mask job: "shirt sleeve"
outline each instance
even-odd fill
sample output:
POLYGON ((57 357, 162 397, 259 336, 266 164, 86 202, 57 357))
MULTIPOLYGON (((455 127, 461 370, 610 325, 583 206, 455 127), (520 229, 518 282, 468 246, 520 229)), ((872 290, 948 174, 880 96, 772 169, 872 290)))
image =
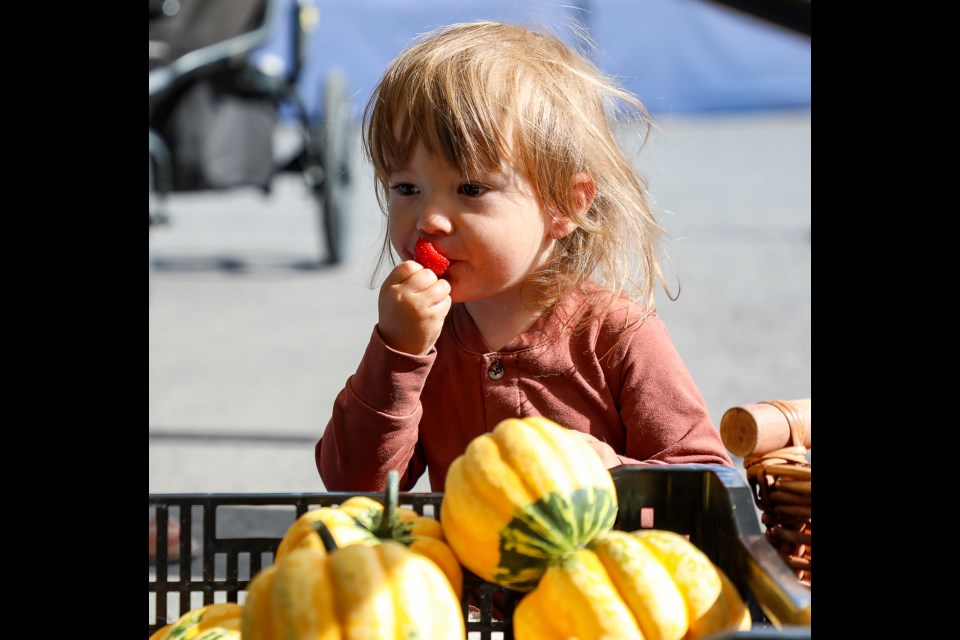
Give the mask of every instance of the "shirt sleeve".
POLYGON ((425 356, 415 356, 396 351, 385 344, 375 328, 359 366, 335 399, 332 415, 322 436, 315 446, 315 462, 327 491, 382 491, 385 487, 387 471, 397 469, 400 473, 400 491, 411 490, 426 468, 418 443, 418 427, 422 413, 420 395, 436 356, 435 349, 425 356))
POLYGON ((712 422, 705 402, 689 371, 671 340, 665 325, 657 315, 651 314, 645 318, 639 327, 619 335, 612 354, 619 377, 619 402, 621 418, 626 430, 626 448, 620 458, 624 464, 678 464, 693 463, 716 464, 732 467, 733 463, 726 451, 718 430, 712 422))

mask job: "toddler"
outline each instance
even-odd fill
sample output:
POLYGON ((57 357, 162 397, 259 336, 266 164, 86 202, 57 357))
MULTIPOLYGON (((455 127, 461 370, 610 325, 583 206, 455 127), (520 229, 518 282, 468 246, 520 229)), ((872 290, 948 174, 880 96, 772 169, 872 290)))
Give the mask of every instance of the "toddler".
POLYGON ((476 22, 447 26, 421 37, 390 64, 364 112, 364 149, 374 169, 378 200, 389 221, 382 256, 395 264, 380 287, 377 322, 359 365, 337 397, 331 417, 315 451, 317 468, 328 491, 382 491, 389 469, 401 471, 401 490, 411 490, 425 471, 433 491, 443 491, 447 468, 470 442, 506 418, 542 415, 582 435, 607 465, 705 463, 733 466, 703 399, 655 310, 654 286, 665 284, 656 258, 662 233, 645 199, 645 186, 618 144, 610 123, 631 114, 647 122, 642 103, 602 74, 593 64, 551 33, 506 23, 476 22))

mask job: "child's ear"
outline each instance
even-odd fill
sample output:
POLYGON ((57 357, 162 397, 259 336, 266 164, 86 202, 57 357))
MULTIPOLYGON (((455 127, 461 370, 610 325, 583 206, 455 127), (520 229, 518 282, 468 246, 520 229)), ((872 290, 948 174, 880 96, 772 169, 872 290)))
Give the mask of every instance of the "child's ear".
POLYGON ((596 185, 591 175, 586 172, 579 172, 573 178, 573 191, 576 203, 577 213, 580 217, 585 216, 595 197, 596 193, 596 185))
MULTIPOLYGON (((583 217, 591 206, 596 193, 596 186, 591 176, 585 172, 581 172, 574 175, 572 187, 574 198, 576 217, 583 217)), ((561 239, 573 232, 579 225, 567 216, 559 214, 557 210, 552 210, 552 225, 551 234, 554 239, 561 239)))

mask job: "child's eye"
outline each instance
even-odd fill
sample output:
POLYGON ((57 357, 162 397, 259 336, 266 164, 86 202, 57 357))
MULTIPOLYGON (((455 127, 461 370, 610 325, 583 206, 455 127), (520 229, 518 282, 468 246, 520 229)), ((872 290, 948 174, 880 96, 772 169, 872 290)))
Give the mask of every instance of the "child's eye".
POLYGON ((461 191, 466 195, 472 197, 478 197, 484 194, 488 189, 481 185, 473 183, 467 183, 461 186, 461 191))
POLYGON ((419 188, 412 184, 406 183, 399 183, 391 186, 389 188, 398 192, 402 196, 410 196, 419 193, 419 188))

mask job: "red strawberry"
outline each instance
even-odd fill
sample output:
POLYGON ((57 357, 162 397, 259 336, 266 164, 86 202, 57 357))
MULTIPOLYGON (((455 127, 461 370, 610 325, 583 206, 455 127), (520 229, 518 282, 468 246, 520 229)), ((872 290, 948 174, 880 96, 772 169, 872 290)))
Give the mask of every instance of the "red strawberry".
POLYGON ((420 237, 417 241, 415 247, 415 260, 425 268, 432 270, 438 277, 442 275, 448 267, 450 263, 448 259, 439 253, 432 243, 420 237))

